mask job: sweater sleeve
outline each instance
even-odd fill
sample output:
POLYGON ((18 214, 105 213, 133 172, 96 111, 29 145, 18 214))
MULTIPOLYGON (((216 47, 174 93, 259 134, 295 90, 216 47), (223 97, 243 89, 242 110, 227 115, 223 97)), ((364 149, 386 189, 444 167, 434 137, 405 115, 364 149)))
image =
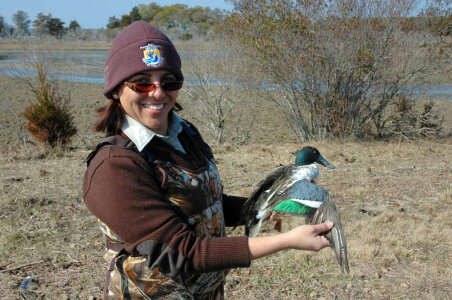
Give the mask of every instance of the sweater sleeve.
POLYGON ((180 272, 195 272, 199 273, 235 267, 245 267, 250 265, 248 242, 248 237, 201 238, 197 236, 178 214, 170 203, 165 200, 163 193, 154 177, 150 167, 139 155, 117 147, 109 147, 101 150, 91 163, 85 175, 84 182, 84 193, 85 203, 89 210, 102 221, 117 235, 124 241, 125 248, 129 253, 147 256, 150 264, 157 266, 165 273, 172 277, 180 272))

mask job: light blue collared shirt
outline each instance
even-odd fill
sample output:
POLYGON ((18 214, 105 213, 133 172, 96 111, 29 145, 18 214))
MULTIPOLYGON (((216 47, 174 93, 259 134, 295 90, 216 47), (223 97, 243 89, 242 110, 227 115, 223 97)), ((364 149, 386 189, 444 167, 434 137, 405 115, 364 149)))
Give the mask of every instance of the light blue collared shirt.
POLYGON ((183 130, 182 124, 180 123, 185 123, 185 121, 173 112, 172 115, 171 122, 168 128, 168 135, 166 136, 158 134, 154 132, 150 129, 145 126, 141 123, 126 114, 121 129, 132 141, 136 145, 137 149, 141 152, 150 141, 155 137, 159 138, 177 150, 185 154, 186 153, 179 140, 177 137, 179 133, 183 130))

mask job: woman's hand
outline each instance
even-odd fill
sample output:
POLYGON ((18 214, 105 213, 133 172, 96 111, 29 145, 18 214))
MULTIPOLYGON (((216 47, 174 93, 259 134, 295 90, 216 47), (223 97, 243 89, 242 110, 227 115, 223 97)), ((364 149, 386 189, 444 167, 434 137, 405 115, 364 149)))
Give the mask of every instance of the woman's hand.
POLYGON ((329 230, 333 227, 333 223, 331 222, 314 225, 305 225, 299 226, 287 232, 273 236, 249 238, 249 243, 250 255, 252 260, 267 256, 285 249, 294 249, 301 250, 318 251, 326 247, 331 246, 329 242, 325 237, 320 235, 320 234, 329 230))
POLYGON ((289 248, 294 249, 301 250, 318 251, 326 247, 331 246, 329 242, 325 236, 320 235, 320 234, 329 230, 333 227, 333 222, 329 222, 315 225, 305 225, 299 226, 285 233, 289 237, 285 237, 289 240, 289 248))

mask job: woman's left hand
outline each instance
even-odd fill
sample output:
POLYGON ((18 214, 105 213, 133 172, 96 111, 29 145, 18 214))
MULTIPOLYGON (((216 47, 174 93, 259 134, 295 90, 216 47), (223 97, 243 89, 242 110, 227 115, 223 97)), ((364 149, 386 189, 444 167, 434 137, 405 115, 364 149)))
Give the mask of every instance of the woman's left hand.
POLYGON ((314 225, 301 225, 287 232, 271 236, 249 238, 249 248, 251 259, 256 259, 267 256, 285 249, 291 249, 315 251, 319 251, 324 248, 331 246, 328 240, 320 234, 329 230, 335 225, 331 222, 314 225))

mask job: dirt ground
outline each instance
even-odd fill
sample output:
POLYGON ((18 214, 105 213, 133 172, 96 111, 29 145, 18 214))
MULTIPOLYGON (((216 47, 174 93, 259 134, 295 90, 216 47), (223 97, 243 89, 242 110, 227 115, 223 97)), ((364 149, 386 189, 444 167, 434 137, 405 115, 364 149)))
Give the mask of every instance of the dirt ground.
MULTIPOLYGON (((416 142, 339 140, 331 141, 314 141, 308 144, 318 148, 326 158, 337 167, 333 171, 322 167, 318 183, 328 189, 335 199, 342 214, 342 221, 348 240, 350 274, 342 274, 331 249, 326 249, 318 253, 295 251, 287 251, 253 262, 250 268, 232 270, 227 280, 225 299, 449 299, 452 294, 452 220, 452 144, 448 138, 432 141, 421 140, 416 142)), ((103 103, 100 86, 79 83, 71 85, 74 116, 79 133, 70 148, 50 151, 38 146, 30 145, 25 149, 10 132, 0 130, 0 239, 0 299, 92 299, 101 295, 106 267, 102 257, 103 240, 95 218, 87 211, 82 198, 82 179, 86 167, 83 161, 100 137, 89 130, 95 115, 92 111, 103 103), (18 293, 20 284, 27 275, 33 276, 31 290, 25 294, 18 293)), ((279 141, 270 143, 256 142, 242 146, 227 144, 213 147, 227 193, 245 196, 249 195, 260 179, 278 165, 293 163, 295 151, 305 145, 297 144, 289 133, 278 132, 279 141)), ((0 89, 3 101, 7 99, 12 112, 20 111, 31 96, 19 87, 22 80, 0 77, 0 89)), ((285 231, 300 221, 289 218, 282 222, 285 231)), ((8 124, 14 124, 13 115, 3 112, 0 118, 8 124)), ((450 112, 452 103, 442 102, 444 112, 450 112)), ((242 228, 229 231, 231 235, 243 234, 242 228)), ((449 123, 451 114, 445 114, 449 123)), ((275 124, 274 130, 282 129, 275 124)))

